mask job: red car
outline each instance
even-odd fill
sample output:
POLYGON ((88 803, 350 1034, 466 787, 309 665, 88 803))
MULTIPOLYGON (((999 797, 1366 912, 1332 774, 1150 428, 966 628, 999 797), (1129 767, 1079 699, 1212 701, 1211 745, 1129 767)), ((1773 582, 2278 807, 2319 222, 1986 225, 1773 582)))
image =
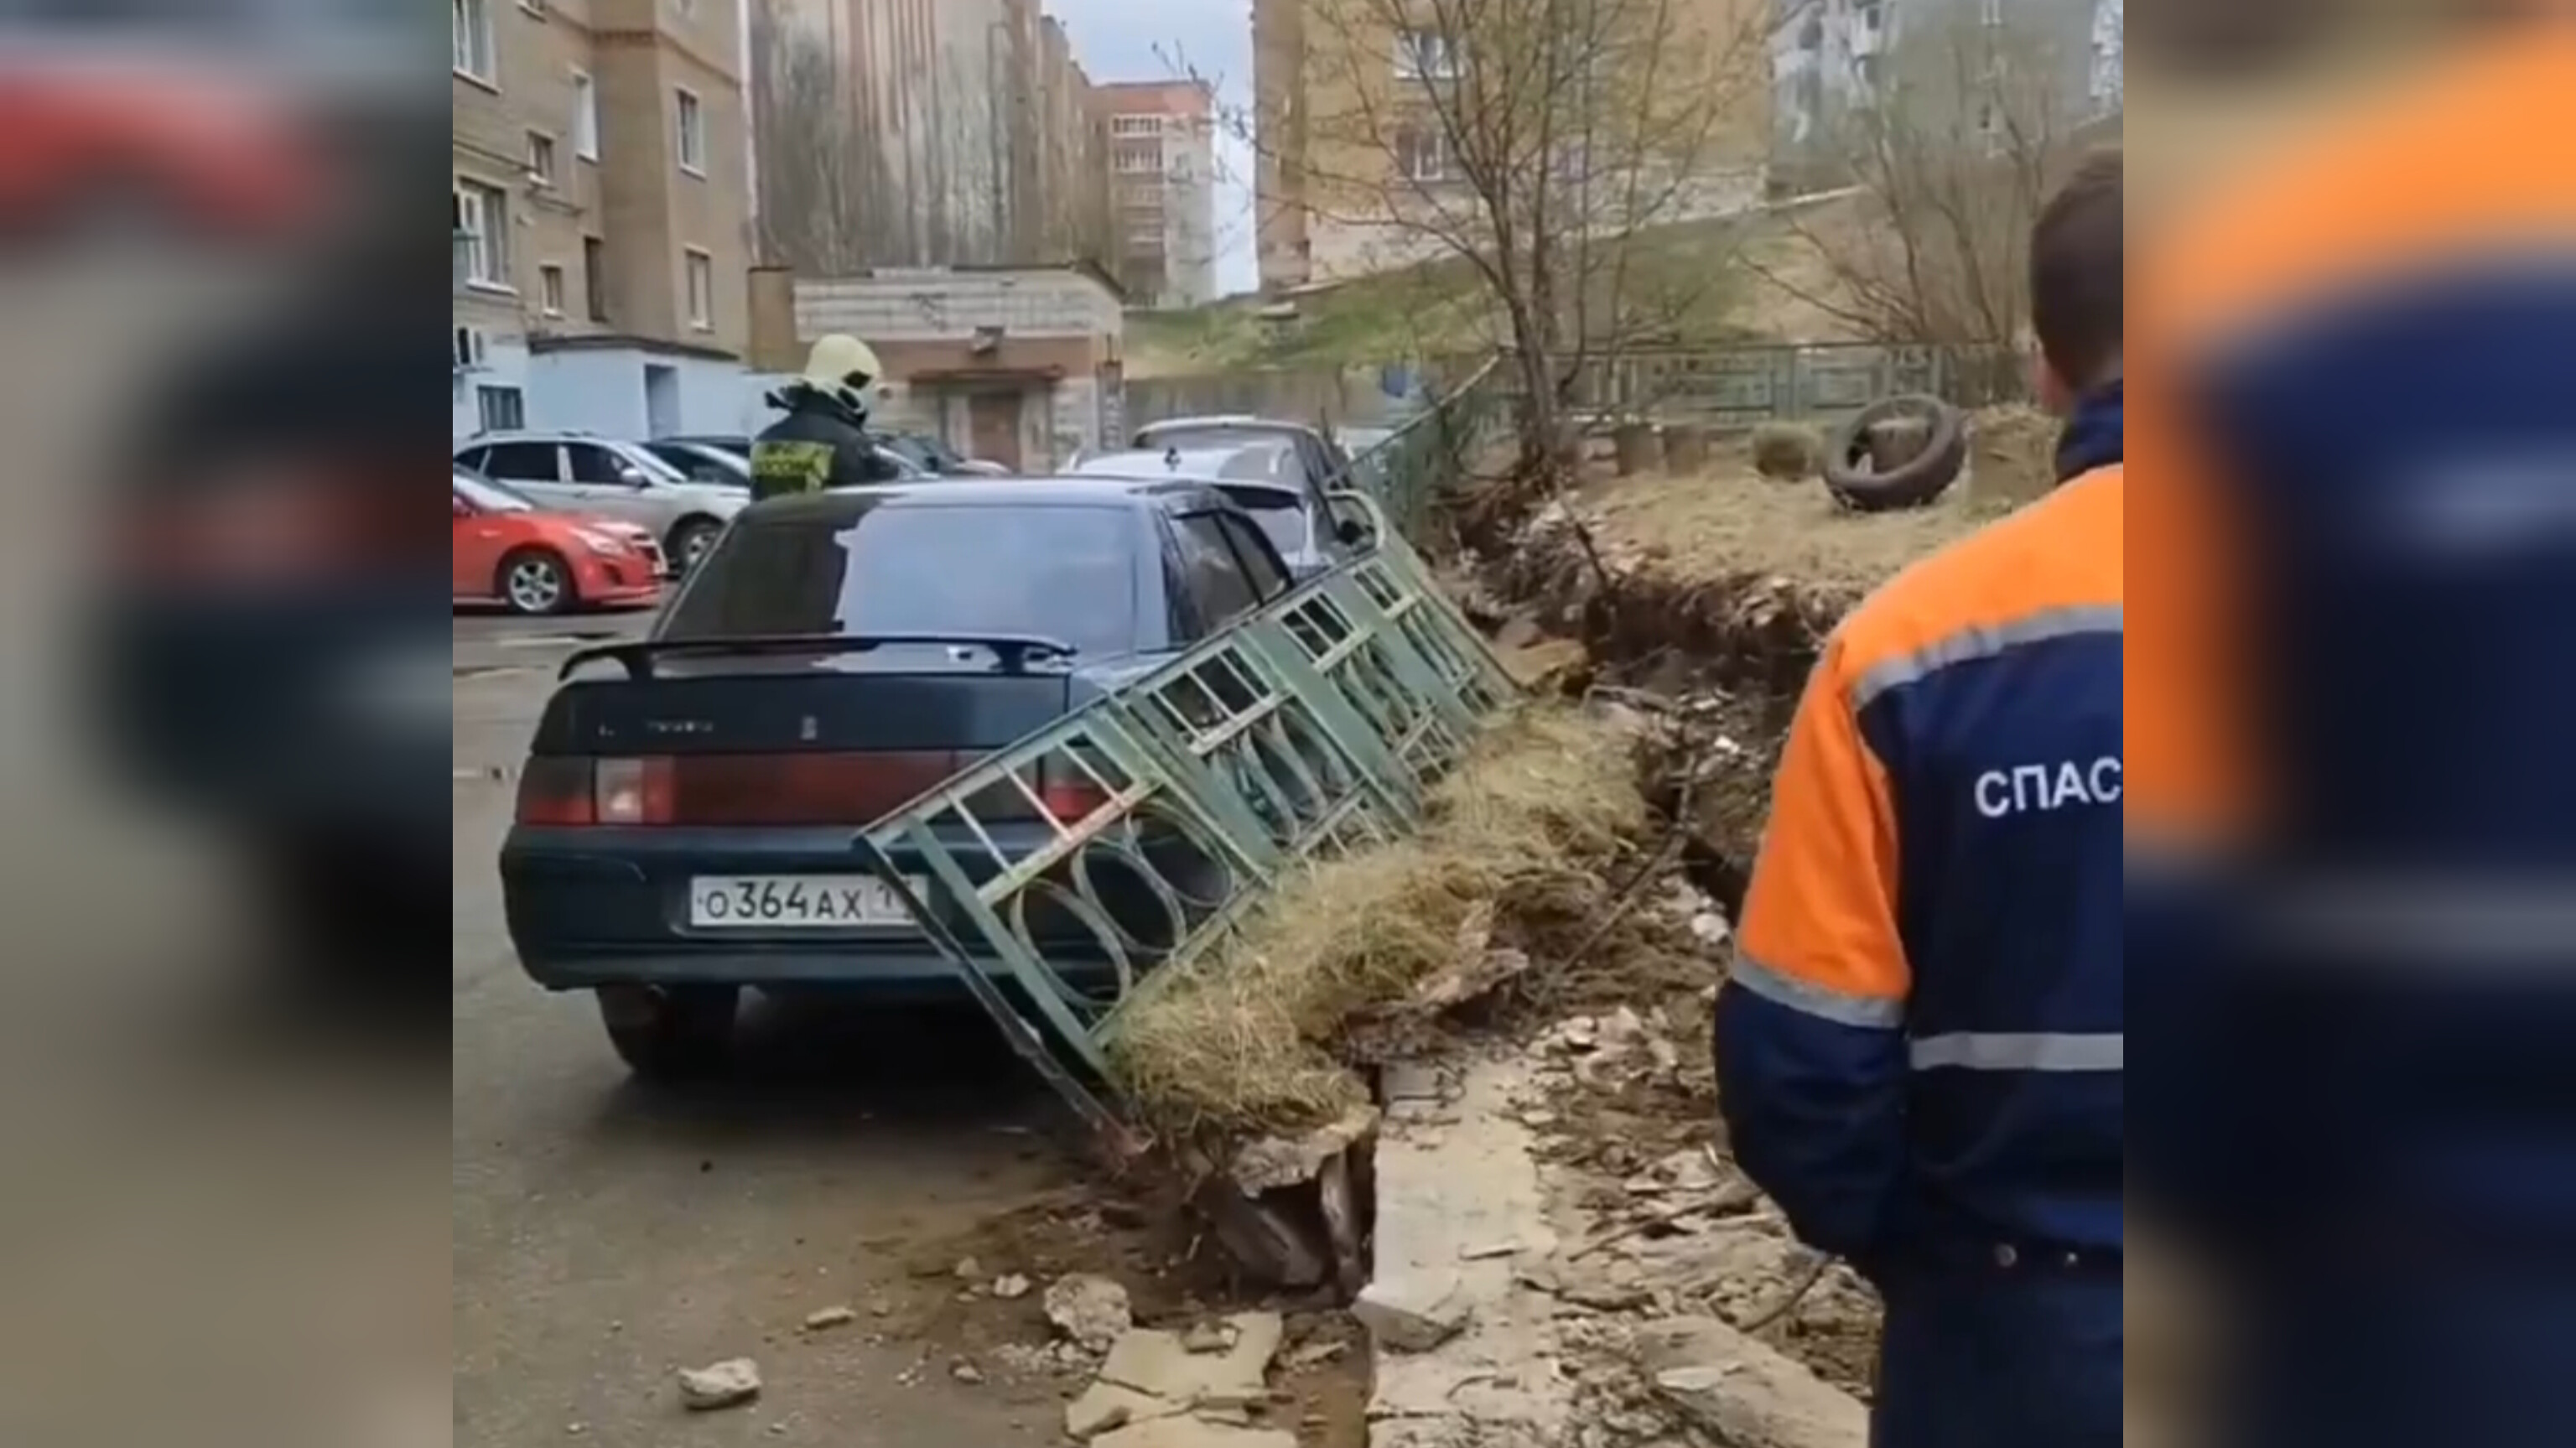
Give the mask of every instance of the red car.
POLYGON ((294 108, 250 79, 226 75, 214 65, 173 59, 154 62, 101 46, 74 27, 50 46, 24 45, 0 60, 0 229, 12 235, 51 235, 91 226, 145 227, 193 239, 270 239, 291 235, 318 216, 328 180, 320 152, 294 108))
POLYGON ((541 510, 531 500, 483 477, 453 469, 452 595, 455 602, 497 602, 523 615, 550 615, 581 607, 648 606, 658 603, 668 566, 650 530, 617 520, 541 510))

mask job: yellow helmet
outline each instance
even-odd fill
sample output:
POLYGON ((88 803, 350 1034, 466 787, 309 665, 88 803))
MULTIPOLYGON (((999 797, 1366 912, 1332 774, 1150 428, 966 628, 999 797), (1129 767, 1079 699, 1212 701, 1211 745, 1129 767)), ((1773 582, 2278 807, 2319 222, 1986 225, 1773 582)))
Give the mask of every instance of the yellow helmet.
POLYGON ((845 399, 855 403, 863 400, 867 391, 883 374, 879 359, 870 347, 852 335, 834 333, 819 337, 811 347, 807 364, 802 375, 805 382, 821 391, 845 394, 845 399))

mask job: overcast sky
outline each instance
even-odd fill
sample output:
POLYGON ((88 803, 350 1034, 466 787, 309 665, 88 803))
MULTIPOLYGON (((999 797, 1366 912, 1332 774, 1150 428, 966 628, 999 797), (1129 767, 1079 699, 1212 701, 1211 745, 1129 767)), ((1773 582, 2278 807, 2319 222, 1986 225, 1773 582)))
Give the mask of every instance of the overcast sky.
POLYGON ((1216 144, 1219 179, 1216 196, 1217 280, 1221 292, 1252 291, 1258 284, 1250 149, 1232 134, 1236 120, 1248 112, 1252 99, 1250 0, 1045 0, 1044 8, 1063 22, 1079 61, 1095 82, 1171 79, 1193 73, 1215 84, 1221 124, 1216 144))

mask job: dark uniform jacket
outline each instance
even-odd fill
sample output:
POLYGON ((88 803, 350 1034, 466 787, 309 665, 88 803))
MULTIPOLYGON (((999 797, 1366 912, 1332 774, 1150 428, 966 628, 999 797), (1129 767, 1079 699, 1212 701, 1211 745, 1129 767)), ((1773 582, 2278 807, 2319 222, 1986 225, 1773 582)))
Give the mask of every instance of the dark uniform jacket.
POLYGON ((896 481, 902 470, 868 438, 863 420, 838 400, 800 383, 772 398, 787 414, 756 437, 750 459, 755 500, 774 496, 896 481))

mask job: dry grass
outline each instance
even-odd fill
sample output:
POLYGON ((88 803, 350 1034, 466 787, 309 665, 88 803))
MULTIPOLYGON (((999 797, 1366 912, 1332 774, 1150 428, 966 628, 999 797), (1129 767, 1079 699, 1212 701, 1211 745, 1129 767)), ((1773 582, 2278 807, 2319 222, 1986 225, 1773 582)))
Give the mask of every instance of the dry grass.
POLYGON ((2044 411, 2023 404, 1987 408, 1972 415, 1969 466, 1965 485, 1972 508, 2010 508, 2037 498, 2050 489, 2056 481, 2054 455, 2061 424, 2044 411))
POLYGON ((1630 479, 1600 490, 1587 503, 1605 544, 1682 580, 1721 580, 1747 575, 1784 577, 1807 587, 1859 596, 1934 549, 1966 533, 1993 515, 1955 488, 1929 507, 1862 515, 1841 508, 1822 486, 1790 487, 1762 478, 1741 463, 1720 465, 1697 477, 1630 479))
POLYGON ((1565 706, 1533 705, 1480 741, 1468 760, 1434 791, 1425 825, 1409 838, 1311 867, 1281 882, 1271 900, 1235 939, 1185 969, 1125 1016, 1109 1047, 1119 1083, 1145 1117, 1166 1131, 1189 1135, 1292 1130, 1329 1120, 1366 1097, 1340 1051, 1345 1030, 1363 1015, 1406 998, 1421 982, 1456 962, 1475 922, 1490 909, 1497 941, 1538 945, 1545 925, 1580 917, 1607 895, 1602 873, 1650 828, 1628 737, 1565 706))

